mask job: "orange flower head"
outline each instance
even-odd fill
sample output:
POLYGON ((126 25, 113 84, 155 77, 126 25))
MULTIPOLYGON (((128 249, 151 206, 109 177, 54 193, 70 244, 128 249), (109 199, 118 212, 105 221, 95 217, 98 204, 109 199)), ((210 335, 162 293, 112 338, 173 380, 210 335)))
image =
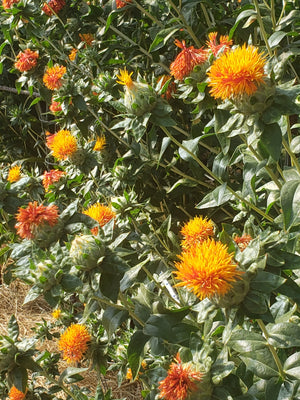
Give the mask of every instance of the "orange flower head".
POLYGON ((23 239, 33 239, 36 231, 39 226, 46 225, 53 226, 57 224, 59 216, 58 213, 58 207, 53 204, 48 206, 40 205, 35 201, 34 202, 30 202, 26 208, 19 208, 18 212, 16 215, 17 222, 15 226, 17 230, 17 234, 23 239))
POLYGON ((131 381, 133 377, 131 368, 128 368, 126 374, 126 379, 131 381))
POLYGON ((64 171, 62 171, 51 169, 53 170, 47 171, 45 171, 43 175, 43 181, 42 181, 45 191, 48 191, 50 186, 51 185, 56 182, 58 182, 61 178, 63 176, 66 174, 64 171))
POLYGON ((55 309, 51 314, 53 318, 57 320, 58 319, 60 318, 62 312, 61 309, 55 309))
MULTIPOLYGON (((116 214, 108 207, 99 203, 95 203, 82 213, 89 216, 95 220, 99 223, 100 227, 102 227, 111 220, 111 219, 116 218, 116 214)), ((98 227, 96 227, 91 230, 92 234, 97 235, 98 233, 98 227)))
POLYGON ((134 83, 132 79, 131 80, 131 75, 134 73, 132 72, 129 74, 125 67, 125 69, 124 70, 120 70, 119 76, 118 74, 117 77, 120 80, 117 80, 117 83, 124 85, 129 89, 131 89, 134 85, 134 83))
POLYGON ((106 145, 106 139, 104 135, 102 135, 97 137, 96 142, 93 149, 95 151, 102 151, 106 145))
POLYGON ((11 183, 18 181, 21 177, 21 166, 19 165, 17 165, 9 169, 9 171, 8 175, 7 180, 11 183))
POLYGON ((189 221, 184 225, 180 231, 184 238, 181 243, 183 248, 187 249, 196 244, 201 242, 214 235, 214 225, 213 221, 209 219, 200 217, 197 216, 193 219, 189 221))
POLYGON ((23 400, 25 398, 27 390, 26 391, 25 393, 19 390, 14 386, 12 386, 9 392, 9 400, 23 400))
POLYGON ((74 48, 72 48, 72 49, 68 57, 69 57, 70 61, 74 61, 76 57, 76 55, 78 51, 78 49, 74 48))
POLYGON ((56 114, 55 113, 63 111, 62 110, 61 103, 52 99, 51 106, 50 104, 49 109, 52 113, 56 114))
POLYGON ((219 45, 217 42, 217 32, 212 32, 208 34, 209 41, 207 41, 207 45, 210 49, 215 57, 217 56, 219 51, 223 48, 224 49, 223 51, 224 53, 229 50, 233 43, 233 41, 226 35, 221 35, 219 41, 219 45))
POLYGON ((2 5, 4 9, 8 9, 12 8, 13 4, 15 4, 19 2, 19 0, 2 0, 2 5))
POLYGON ((258 88, 264 81, 265 74, 264 69, 266 61, 265 56, 259 53, 257 48, 251 45, 247 47, 244 45, 231 51, 227 51, 214 61, 208 74, 210 80, 209 85, 211 88, 210 92, 213 97, 217 99, 219 98, 223 100, 228 99, 237 99, 254 94, 258 88))
POLYGON ((59 160, 64 160, 75 153, 76 152, 78 147, 76 138, 73 136, 69 130, 60 130, 55 134, 53 138, 51 136, 50 144, 48 138, 47 145, 52 151, 53 156, 59 160))
POLYGON ((189 75, 193 70, 196 65, 200 65, 204 63, 207 59, 208 54, 206 50, 202 48, 198 49, 195 49, 194 46, 186 47, 186 44, 184 40, 181 42, 176 39, 174 44, 183 50, 177 55, 175 60, 170 64, 171 75, 173 75, 175 79, 180 80, 189 75))
POLYGON ((43 77, 43 81, 46 87, 51 90, 59 89, 62 85, 62 81, 61 79, 66 72, 66 67, 59 65, 57 65, 53 67, 48 67, 43 77))
POLYGON ((88 343, 91 340, 91 336, 88 331, 86 326, 79 324, 71 324, 67 329, 61 336, 58 344, 59 350, 63 352, 63 359, 67 361, 67 363, 73 363, 81 361, 84 355, 88 348, 88 343))
POLYGON ((59 11, 64 8, 65 4, 66 4, 65 0, 51 0, 47 3, 44 3, 44 5, 42 8, 42 10, 46 15, 51 16, 54 14, 58 14, 59 11))
POLYGON ((202 300, 217 295, 221 296, 227 293, 231 288, 233 282, 240 278, 242 271, 237 270, 237 265, 234 263, 232 254, 228 253, 227 247, 220 242, 217 242, 213 239, 208 239, 200 243, 197 243, 179 256, 181 261, 174 263, 177 269, 174 273, 177 279, 181 281, 175 286, 183 286, 189 289, 198 297, 202 300))
POLYGON ((167 400, 184 400, 193 392, 197 391, 197 382, 201 382, 203 374, 200 372, 193 369, 191 365, 187 363, 183 364, 178 353, 175 358, 175 362, 171 363, 168 372, 167 377, 163 380, 159 382, 159 389, 160 391, 159 398, 167 400))
POLYGON ((246 234, 241 235, 243 236, 235 236, 233 239, 240 249, 242 251, 244 251, 249 244, 253 239, 250 235, 246 234))
POLYGON ((126 0, 124 1, 120 0, 116 0, 116 5, 117 9, 125 7, 128 3, 131 3, 131 0, 126 0))
POLYGON ((20 52, 17 56, 17 60, 14 65, 16 69, 17 69, 21 72, 28 71, 35 67, 37 64, 37 59, 39 58, 39 54, 36 52, 28 48, 23 51, 25 52, 20 52))
POLYGON ((94 36, 90 33, 85 33, 83 34, 79 34, 79 36, 81 40, 81 41, 85 42, 86 46, 91 46, 94 39, 94 36))
MULTIPOLYGON (((173 96, 173 92, 174 94, 176 91, 176 86, 175 82, 170 82, 166 91, 162 96, 164 98, 166 98, 166 100, 170 100, 173 96)), ((158 81, 160 82, 160 87, 162 88, 168 80, 172 78, 171 75, 163 75, 158 77, 158 81)))

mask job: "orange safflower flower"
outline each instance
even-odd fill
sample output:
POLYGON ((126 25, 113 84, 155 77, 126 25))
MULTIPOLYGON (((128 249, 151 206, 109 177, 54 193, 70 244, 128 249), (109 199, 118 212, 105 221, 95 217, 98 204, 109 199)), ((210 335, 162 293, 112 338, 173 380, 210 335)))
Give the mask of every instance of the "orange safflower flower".
MULTIPOLYGON (((82 213, 89 216, 95 220, 99 223, 100 227, 102 227, 112 219, 117 217, 116 216, 116 215, 114 211, 113 211, 108 207, 104 205, 99 203, 95 203, 82 213)), ((98 227, 96 227, 91 229, 92 234, 97 235, 98 233, 98 227)))
POLYGON ((18 181, 21 177, 21 166, 19 165, 17 165, 9 169, 7 180, 11 183, 18 181))
POLYGON ((14 386, 12 386, 9 392, 9 400, 22 400, 26 397, 27 388, 25 393, 19 390, 14 386))
POLYGON ((59 350, 63 352, 63 359, 70 363, 77 362, 81 361, 85 353, 88 348, 88 343, 91 339, 91 336, 87 330, 86 326, 79 324, 71 324, 67 329, 61 336, 58 344, 59 350))
POLYGON ((97 137, 93 150, 96 151, 102 151, 106 145, 106 139, 104 135, 100 135, 102 136, 97 136, 97 137))
POLYGON ((228 253, 227 247, 220 242, 217 242, 213 239, 208 239, 200 243, 197 243, 179 256, 181 261, 174 263, 177 269, 174 273, 177 279, 181 281, 175 285, 189 288, 199 299, 209 298, 215 295, 225 295, 231 288, 233 282, 240 278, 242 271, 237 270, 237 266, 233 260, 233 254, 228 253))
POLYGON ((224 53, 230 49, 230 47, 233 43, 233 42, 229 37, 228 35, 221 35, 219 40, 219 44, 217 44, 217 37, 218 33, 216 32, 212 32, 208 34, 209 41, 207 41, 207 45, 210 49, 215 57, 217 56, 220 49, 224 48, 223 53, 224 51, 224 53))
POLYGON ((48 131, 45 132, 46 138, 46 144, 49 149, 51 149, 51 147, 53 140, 55 136, 55 134, 52 134, 48 131))
POLYGON ((159 389, 160 391, 159 398, 167 400, 185 400, 190 393, 197 391, 197 382, 201 382, 203 374, 200 372, 193 369, 191 365, 187 363, 183 364, 180 357, 179 352, 175 358, 175 362, 171 363, 169 368, 167 377, 163 380, 159 382, 159 389))
POLYGON ((58 221, 58 208, 56 205, 52 204, 48 206, 40 205, 35 201, 34 202, 30 202, 26 208, 19 208, 18 212, 16 215, 17 222, 15 226, 17 230, 17 234, 23 239, 33 239, 37 228, 42 225, 47 225, 54 226, 58 221))
POLYGON ((85 33, 83 34, 79 34, 79 36, 81 40, 81 41, 85 42, 86 46, 91 46, 94 39, 94 36, 90 33, 85 33))
POLYGON ((133 87, 134 85, 134 83, 131 77, 133 73, 134 72, 128 73, 125 66, 125 70, 120 70, 119 76, 118 74, 117 77, 119 80, 115 81, 118 83, 124 85, 129 89, 133 87))
POLYGON ((53 156, 59 160, 64 160, 76 152, 78 147, 76 138, 73 136, 69 130, 59 130, 53 137, 49 136, 47 141, 47 145, 52 151, 53 156))
POLYGON ((55 13, 56 15, 64 7, 66 3, 65 0, 51 0, 47 3, 44 3, 44 5, 42 8, 42 10, 46 15, 51 16, 55 13))
POLYGON ((266 61, 265 56, 259 53, 257 48, 251 45, 247 47, 244 44, 243 46, 227 52, 214 61, 208 74, 210 80, 209 85, 211 88, 210 92, 213 97, 222 99, 222 100, 234 98, 235 99, 245 96, 251 96, 264 81, 265 74, 264 69, 266 61))
POLYGON ((242 251, 244 251, 249 244, 253 239, 250 235, 246 234, 241 235, 243 236, 238 236, 238 235, 233 238, 233 239, 240 249, 242 251))
POLYGON ((69 57, 70 61, 74 61, 76 57, 76 55, 78 51, 78 49, 74 48, 72 48, 72 49, 68 57, 69 57))
POLYGON ((174 43, 177 46, 183 50, 177 55, 175 60, 171 63, 170 67, 171 75, 173 75, 175 79, 180 80, 189 75, 193 70, 196 65, 202 64, 206 61, 208 53, 204 48, 196 49, 195 50, 194 46, 186 47, 186 44, 184 40, 181 43, 177 38, 174 43))
POLYGON ((131 3, 131 0, 126 0, 124 1, 120 0, 116 0, 116 5, 117 9, 125 7, 128 3, 131 3))
POLYGON ((17 3, 20 1, 18 0, 2 0, 2 5, 4 9, 8 9, 12 8, 13 4, 17 3))
POLYGON ((192 246, 205 240, 209 237, 214 235, 214 225, 213 221, 206 218, 208 217, 202 218, 200 215, 189 221, 184 225, 180 231, 184 238, 181 243, 183 248, 187 249, 192 246))
POLYGON ((52 113, 56 113, 62 111, 61 103, 52 99, 51 106, 50 104, 49 109, 52 113))
POLYGON ((61 315, 62 312, 61 309, 55 309, 51 314, 54 319, 59 319, 61 315))
MULTIPOLYGON (((165 98, 167 99, 165 100, 169 100, 173 97, 173 93, 177 92, 176 91, 176 86, 175 82, 170 82, 167 89, 163 95, 162 93, 162 97, 165 98)), ((168 80, 172 78, 171 75, 162 75, 157 78, 158 82, 160 82, 160 88, 162 88, 168 80)))
POLYGON ((45 191, 47 191, 49 190, 49 186, 56 182, 58 182, 61 178, 63 176, 66 174, 64 171, 62 171, 51 169, 53 170, 47 171, 45 171, 43 175, 43 181, 42 181, 45 191))
POLYGON ((46 87, 51 90, 58 89, 62 86, 62 82, 61 79, 66 72, 66 67, 59 65, 57 65, 53 67, 48 67, 43 77, 43 81, 46 87))
POLYGON ((28 48, 23 51, 25 52, 20 52, 17 56, 17 60, 14 65, 20 72, 28 71, 33 68, 37 65, 37 59, 39 58, 39 54, 36 52, 28 48))

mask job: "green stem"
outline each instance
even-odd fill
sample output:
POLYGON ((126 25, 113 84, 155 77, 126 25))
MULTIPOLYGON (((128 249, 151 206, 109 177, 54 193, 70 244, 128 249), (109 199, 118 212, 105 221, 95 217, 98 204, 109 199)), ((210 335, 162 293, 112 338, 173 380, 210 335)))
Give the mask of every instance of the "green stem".
MULTIPOLYGON (((217 182, 221 185, 225 183, 209 169, 205 164, 188 149, 175 139, 170 133, 167 129, 166 127, 160 126, 160 127, 166 134, 177 146, 181 148, 191 156, 201 167, 204 171, 208 174, 217 182)), ((238 195, 236 191, 229 186, 227 184, 227 188, 234 197, 240 201, 243 202, 250 208, 262 216, 266 219, 271 222, 273 222, 273 218, 268 215, 261 210, 253 204, 248 201, 239 195, 238 195)))
POLYGON ((300 166, 297 158, 293 152, 291 150, 288 143, 286 142, 284 138, 283 137, 282 142, 284 147, 286 151, 290 157, 291 158, 291 162, 292 166, 296 167, 297 170, 300 175, 300 166))
POLYGON ((265 337, 267 341, 267 344, 271 352, 278 369, 278 371, 280 375, 283 380, 285 379, 285 373, 282 366, 281 362, 277 354, 275 349, 272 345, 268 343, 268 340, 269 336, 266 328, 262 320, 261 319, 257 319, 257 322, 265 337))
POLYGON ((150 19, 155 23, 162 28, 164 28, 164 25, 151 14, 144 8, 135 0, 132 0, 132 3, 143 13, 150 19))
POLYGON ((275 6, 275 1, 273 0, 271 0, 271 11, 272 27, 275 32, 276 25, 276 21, 275 6))
POLYGON ((211 28, 213 25, 210 20, 206 9, 204 4, 202 2, 200 3, 203 14, 207 24, 208 28, 211 28))
POLYGON ((267 34, 266 33, 261 15, 258 2, 257 0, 253 0, 257 14, 257 19, 260 29, 261 33, 270 57, 272 57, 272 52, 268 42, 267 34))
POLYGON ((122 293, 120 291, 119 296, 120 300, 125 306, 130 316, 139 324, 143 327, 145 326, 145 325, 144 321, 143 321, 132 312, 134 311, 132 311, 128 301, 127 302, 126 296, 122 293))

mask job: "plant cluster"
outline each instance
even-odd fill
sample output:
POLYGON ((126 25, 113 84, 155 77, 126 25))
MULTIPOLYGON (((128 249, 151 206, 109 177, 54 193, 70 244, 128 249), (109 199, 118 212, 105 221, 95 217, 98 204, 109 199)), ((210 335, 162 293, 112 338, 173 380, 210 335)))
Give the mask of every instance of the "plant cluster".
POLYGON ((1 120, 0 157, 2 167, 0 184, 1 238, 1 259, 10 260, 4 272, 4 282, 8 284, 18 278, 29 285, 25 304, 42 296, 53 309, 53 322, 44 322, 35 327, 33 338, 20 338, 17 320, 12 315, 7 334, 0 335, 0 389, 10 400, 39 399, 110 400, 112 395, 101 387, 101 378, 109 370, 117 371, 119 381, 140 379, 144 399, 187 400, 273 400, 300 399, 300 252, 300 220, 299 207, 300 185, 300 135, 299 5, 294 0, 223 0, 214 2, 198 0, 49 0, 3 0, 0 15, 0 116, 1 120), (98 373, 98 386, 95 393, 78 384, 87 368, 98 373), (57 341, 57 352, 40 351, 41 343, 45 338, 57 341), (64 359, 69 366, 61 371, 59 359, 64 359), (38 383, 41 376, 45 381, 45 388, 38 383))

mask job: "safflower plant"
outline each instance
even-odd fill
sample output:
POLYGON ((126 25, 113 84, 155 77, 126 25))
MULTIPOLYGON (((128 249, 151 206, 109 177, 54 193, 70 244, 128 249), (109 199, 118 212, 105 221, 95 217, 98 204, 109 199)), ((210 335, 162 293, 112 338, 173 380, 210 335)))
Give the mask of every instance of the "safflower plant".
POLYGON ((3 0, 0 12, 0 90, 2 133, 0 140, 0 163, 1 258, 6 264, 3 281, 8 285, 17 278, 29 285, 25 304, 43 297, 52 309, 53 321, 36 324, 31 337, 20 337, 18 323, 13 315, 5 333, 0 332, 0 388, 2 397, 12 399, 112 399, 114 395, 101 384, 108 371, 116 371, 119 383, 139 381, 142 399, 215 400, 279 400, 300 398, 300 290, 299 199, 300 159, 299 5, 293 0, 282 2, 252 0, 207 2, 199 1, 52 1, 47 2, 3 0), (86 387, 82 375, 88 368, 97 371, 96 391, 86 387), (43 351, 42 344, 45 338, 56 343, 56 352, 43 351))

